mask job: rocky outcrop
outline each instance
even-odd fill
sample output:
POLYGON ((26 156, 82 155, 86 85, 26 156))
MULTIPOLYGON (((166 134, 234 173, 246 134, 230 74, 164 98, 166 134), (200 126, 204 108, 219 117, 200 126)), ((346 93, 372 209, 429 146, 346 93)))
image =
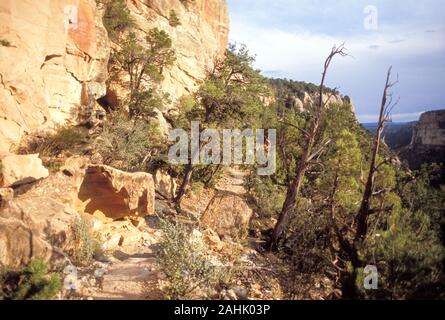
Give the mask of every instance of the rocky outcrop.
MULTIPOLYGON (((12 146, 18 143, 23 135, 42 129, 51 128, 60 124, 80 124, 95 125, 103 119, 104 113, 96 100, 106 95, 107 68, 110 49, 110 45, 107 33, 102 23, 101 11, 97 8, 95 0, 57 0, 40 2, 37 11, 33 0, 22 0, 20 1, 1 1, 0 6, 0 54, 2 58, 0 62, 0 152, 9 152, 12 146)), ((162 84, 162 90, 169 94, 172 104, 165 108, 170 109, 180 97, 195 90, 198 81, 204 78, 206 72, 211 66, 215 58, 224 54, 228 41, 229 18, 226 0, 199 0, 193 1, 171 0, 156 0, 146 1, 134 0, 128 2, 129 9, 137 24, 136 30, 143 35, 155 27, 166 31, 171 37, 177 60, 174 65, 164 71, 165 79, 162 84), (172 23, 173 11, 178 23, 172 23)), ((168 131, 168 124, 161 118, 163 132, 168 131)))
POLYGON ((197 87, 197 82, 203 79, 216 58, 224 55, 228 43, 229 23, 228 7, 225 0, 199 0, 193 1, 171 0, 154 0, 148 1, 134 0, 127 3, 140 32, 147 34, 151 29, 156 28, 166 31, 172 39, 172 46, 176 54, 176 61, 173 66, 164 71, 165 78, 161 86, 163 91, 169 94, 173 104, 182 96, 193 92, 197 87), (171 16, 173 12, 177 16, 178 24, 171 23, 171 16))
POLYGON ((211 200, 201 218, 201 224, 206 228, 212 229, 221 237, 231 237, 235 239, 245 237, 253 212, 247 204, 245 199, 237 194, 233 194, 229 192, 219 191, 211 200))
POLYGON ((422 114, 419 121, 415 127, 413 136, 412 145, 418 145, 434 147, 445 147, 445 110, 439 110, 437 111, 433 111, 427 112, 422 114))
POLYGON ((154 183, 156 192, 166 199, 172 199, 176 196, 176 192, 177 184, 175 179, 173 178, 167 173, 161 170, 159 170, 155 173, 154 178, 154 183))
POLYGON ((63 204, 48 197, 20 197, 9 201, 0 211, 0 266, 17 267, 25 265, 32 259, 40 258, 48 262, 64 258, 63 254, 59 253, 63 250, 69 250, 71 237, 70 233, 71 231, 70 227, 74 217, 71 213, 63 204))
POLYGON ((17 186, 15 198, 13 190, 8 188, 0 188, 0 265, 14 267, 25 265, 32 259, 41 258, 51 263, 65 258, 63 253, 72 251, 73 241, 72 227, 75 219, 82 218, 90 221, 95 231, 101 233, 104 249, 108 250, 116 249, 123 245, 129 247, 147 243, 152 237, 139 231, 134 222, 130 218, 143 217, 154 212, 154 184, 152 176, 146 173, 126 173, 113 168, 101 165, 90 165, 85 158, 79 157, 69 159, 61 171, 54 174, 29 186, 17 186), (114 221, 122 218, 128 218, 121 221, 114 221))
MULTIPOLYGON (((422 114, 418 123, 414 125, 414 126, 411 144, 401 149, 399 153, 400 158, 406 161, 411 169, 415 170, 419 169, 423 164, 440 163, 445 163, 445 110, 439 110, 437 111, 433 111, 422 114)), ((440 180, 445 183, 445 167, 443 167, 440 180)))
POLYGON ((18 143, 23 134, 65 123, 81 123, 89 121, 96 116, 97 105, 94 100, 106 94, 107 67, 109 54, 109 41, 94 0, 63 0, 41 1, 37 4, 33 0, 0 1, 0 38, 3 42, 0 46, 0 127, 0 152, 8 152, 13 144, 18 143))
POLYGON ((42 160, 40 159, 38 154, 22 155, 7 154, 5 155, 0 155, 0 187, 15 187, 23 184, 30 183, 43 178, 46 178, 49 174, 48 170, 42 165, 42 160))
POLYGON ((78 199, 81 201, 79 209, 85 212, 92 214, 99 212, 112 219, 119 219, 128 216, 145 216, 154 213, 155 190, 153 178, 150 174, 141 172, 135 173, 128 173, 103 165, 89 165, 85 171, 84 177, 78 192, 78 199))

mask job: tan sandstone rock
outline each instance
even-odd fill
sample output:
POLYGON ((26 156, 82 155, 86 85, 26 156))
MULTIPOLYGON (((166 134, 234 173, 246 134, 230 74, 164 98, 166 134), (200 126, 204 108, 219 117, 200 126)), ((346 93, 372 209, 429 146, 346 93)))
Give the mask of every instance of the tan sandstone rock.
POLYGON ((154 177, 154 181, 156 192, 168 199, 173 199, 175 196, 176 189, 177 185, 175 179, 174 179, 167 173, 161 170, 159 170, 155 173, 154 177))
POLYGON ((12 144, 17 144, 24 133, 30 133, 36 130, 52 127, 56 124, 85 122, 84 116, 93 117, 95 100, 106 94, 107 65, 110 50, 107 34, 94 0, 44 0, 37 3, 32 0, 0 1, 0 33, 2 39, 10 42, 9 46, 0 45, 0 152, 8 152, 12 144))
POLYGON ((204 227, 214 230, 220 237, 228 236, 235 238, 241 237, 246 234, 253 212, 248 206, 244 197, 225 191, 218 191, 211 200, 201 218, 201 222, 204 227))
POLYGON ((14 196, 14 192, 13 189, 9 188, 0 188, 0 209, 6 207, 11 200, 12 200, 14 196))
POLYGON ((433 147, 445 147, 445 110, 439 110, 435 111, 427 112, 422 114, 418 123, 415 128, 413 138, 412 144, 433 147))
POLYGON ((167 32, 172 40, 172 45, 176 53, 176 61, 174 65, 164 72, 165 78, 162 84, 162 89, 169 94, 174 103, 183 95, 193 92, 197 86, 197 80, 203 79, 216 57, 224 55, 228 43, 229 23, 228 7, 225 0, 199 0, 186 2, 179 0, 156 0, 148 1, 137 0, 128 2, 131 13, 141 31, 146 34, 155 27, 167 32), (173 10, 181 23, 176 26, 171 26, 169 18, 173 10))
POLYGON ((83 180, 79 188, 78 197, 82 211, 92 214, 98 211, 102 212, 106 217, 117 219, 132 215, 141 216, 145 216, 154 213, 154 203, 155 199, 154 188, 154 183, 152 175, 143 172, 131 173, 124 172, 105 165, 89 165, 86 170, 83 180))
POLYGON ((42 162, 38 154, 24 155, 4 154, 0 155, 1 171, 1 177, 0 187, 9 187, 16 186, 32 182, 47 177, 49 174, 48 170, 43 166, 42 162))
POLYGON ((60 250, 69 250, 71 243, 71 229, 70 227, 75 216, 65 214, 65 205, 50 198, 46 197, 33 197, 24 196, 12 199, 6 207, 0 210, 0 265, 14 267, 25 265, 32 259, 41 258, 48 262, 57 259, 65 259, 60 254, 60 250))

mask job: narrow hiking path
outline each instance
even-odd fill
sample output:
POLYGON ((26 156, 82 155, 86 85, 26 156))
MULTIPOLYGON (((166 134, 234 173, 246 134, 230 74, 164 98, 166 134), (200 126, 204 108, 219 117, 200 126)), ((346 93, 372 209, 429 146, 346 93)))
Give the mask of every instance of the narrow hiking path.
MULTIPOLYGON (((97 300, 129 299, 130 300, 154 300, 163 298, 158 282, 163 278, 156 261, 156 247, 159 239, 154 238, 149 247, 141 246, 128 250, 124 247, 119 251, 114 252, 109 262, 98 264, 98 268, 93 271, 93 277, 87 275, 83 282, 85 287, 81 295, 85 298, 97 300), (100 277, 94 276, 98 269, 100 277)), ((244 183, 247 173, 242 171, 237 167, 232 168, 227 168, 224 175, 215 187, 216 191, 227 191, 243 197, 248 193, 244 187, 244 183)), ((151 222, 142 228, 141 231, 152 233, 156 232, 156 223, 151 222)))
POLYGON ((112 264, 101 280, 97 289, 92 291, 89 296, 95 300, 157 300, 163 298, 162 292, 158 287, 159 273, 157 269, 156 258, 152 253, 147 253, 143 254, 139 254, 124 258, 122 260, 112 264))
MULTIPOLYGON (((84 298, 96 300, 156 300, 163 299, 163 295, 159 287, 158 281, 163 277, 156 260, 156 250, 159 239, 159 232, 154 228, 150 227, 151 222, 140 228, 141 232, 145 232, 154 235, 150 237, 150 245, 141 243, 136 246, 127 247, 123 246, 120 250, 114 251, 110 257, 104 262, 97 263, 93 271, 90 269, 89 275, 84 283, 87 287, 81 291, 84 298)), ((155 220, 153 216, 147 219, 155 220)))
POLYGON ((247 196, 247 191, 245 188, 245 179, 249 173, 245 171, 243 171, 238 167, 228 167, 225 171, 224 175, 218 182, 215 187, 216 190, 221 191, 226 191, 242 196, 247 196))

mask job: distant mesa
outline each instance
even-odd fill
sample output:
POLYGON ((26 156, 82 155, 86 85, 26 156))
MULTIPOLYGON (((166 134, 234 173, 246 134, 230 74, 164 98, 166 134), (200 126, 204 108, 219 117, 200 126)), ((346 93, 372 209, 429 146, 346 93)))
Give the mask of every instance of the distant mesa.
MULTIPOLYGON (((398 154, 401 159, 406 161, 411 169, 416 170, 420 168, 423 164, 436 163, 441 163, 445 164, 445 110, 436 110, 423 113, 420 117, 419 121, 415 122, 399 123, 388 123, 384 129, 383 136, 385 143, 398 154)), ((374 123, 367 123, 362 125, 371 132, 375 132, 377 125, 374 123)))

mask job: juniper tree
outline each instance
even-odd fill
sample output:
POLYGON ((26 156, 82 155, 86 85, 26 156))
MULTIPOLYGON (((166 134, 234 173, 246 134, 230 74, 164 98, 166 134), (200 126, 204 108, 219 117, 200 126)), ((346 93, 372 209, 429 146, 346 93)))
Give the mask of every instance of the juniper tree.
MULTIPOLYGON (((182 114, 178 118, 184 127, 191 121, 199 121, 201 133, 205 128, 235 128, 239 129, 248 128, 255 128, 259 121, 263 104, 261 98, 267 90, 264 79, 260 74, 259 70, 255 70, 252 65, 254 58, 249 53, 245 46, 230 45, 224 58, 216 60, 212 69, 208 72, 207 76, 194 96, 188 109, 182 110, 182 114)), ((175 201, 179 210, 182 199, 191 180, 194 166, 191 160, 185 168, 182 182, 179 188, 175 201)), ((200 147, 205 143, 201 140, 200 147)), ((192 159, 198 155, 191 155, 192 159)))

